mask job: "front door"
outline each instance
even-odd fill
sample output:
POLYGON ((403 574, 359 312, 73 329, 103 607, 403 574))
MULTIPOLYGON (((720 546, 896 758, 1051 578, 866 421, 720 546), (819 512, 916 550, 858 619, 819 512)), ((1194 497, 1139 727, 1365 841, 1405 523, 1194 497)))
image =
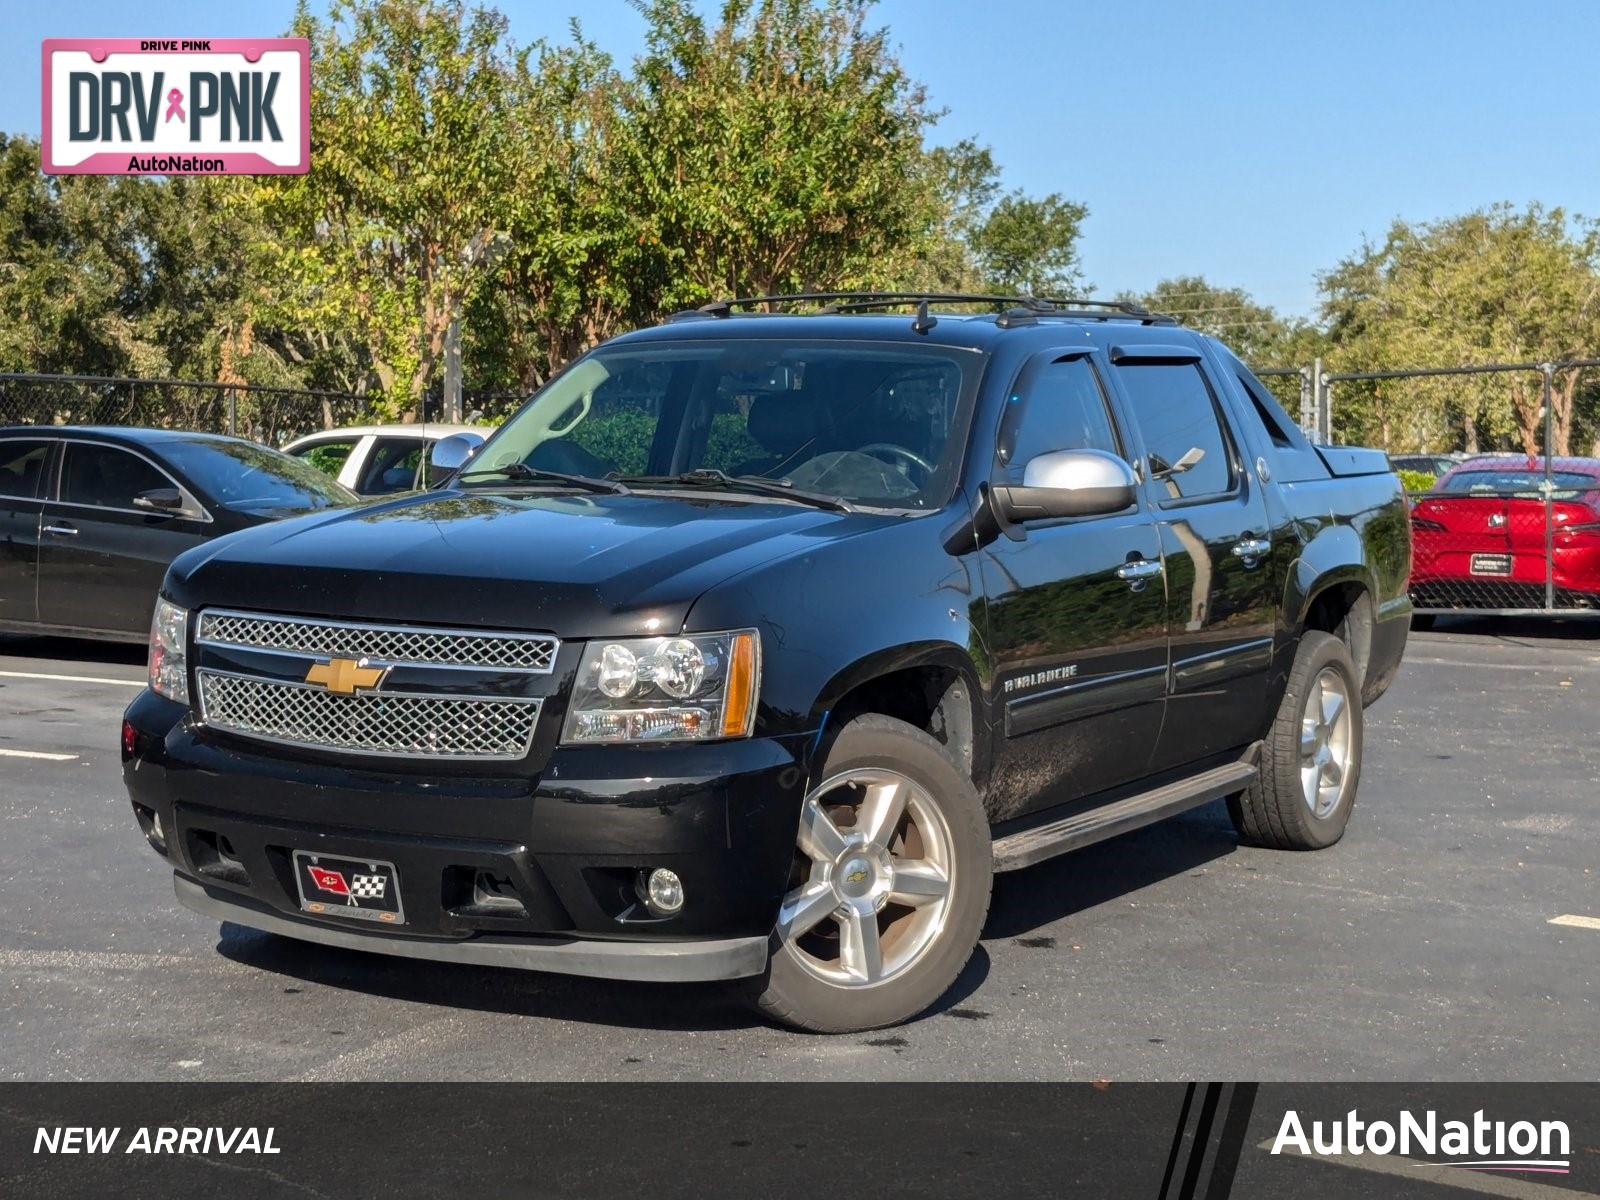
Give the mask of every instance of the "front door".
POLYGON ((1132 351, 1119 356, 1113 372, 1127 400, 1140 438, 1146 489, 1157 516, 1167 575, 1167 623, 1171 652, 1171 677, 1166 719, 1154 769, 1177 767, 1248 744, 1263 734, 1278 596, 1269 518, 1259 483, 1247 469, 1223 421, 1217 395, 1197 357, 1186 361, 1162 351, 1146 357, 1132 351))
POLYGON ((0 438, 0 622, 36 622, 39 539, 43 496, 52 443, 44 438, 0 438))
MULTIPOLYGON (((995 689, 993 711, 1002 715, 989 799, 992 816, 999 821, 1080 798, 1145 775, 1161 729, 1167 660, 1166 607, 1159 535, 1150 514, 1137 504, 1122 513, 1088 518, 1041 520, 1001 533, 981 554, 995 689)), ((1126 443, 1115 422, 1096 369, 1082 350, 1037 358, 1024 369, 1002 427, 995 476, 997 483, 1020 483, 1027 460, 1041 453, 1091 447, 1125 455, 1126 443)))
POLYGON ((133 499, 145 491, 177 487, 175 481, 143 456, 110 444, 69 440, 64 444, 57 499, 45 502, 40 566, 39 621, 49 625, 129 635, 146 632, 167 566, 176 556, 204 539, 208 525, 199 511, 174 514, 144 510, 133 499))

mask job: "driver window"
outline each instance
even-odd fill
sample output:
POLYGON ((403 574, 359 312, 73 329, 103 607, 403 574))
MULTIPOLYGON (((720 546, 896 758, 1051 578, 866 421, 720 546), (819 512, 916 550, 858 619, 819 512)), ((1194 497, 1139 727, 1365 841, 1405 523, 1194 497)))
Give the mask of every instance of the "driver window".
POLYGON ((1064 450, 1097 449, 1120 455, 1122 451, 1107 406, 1106 400, 1091 362, 1085 356, 1047 364, 1034 377, 1019 401, 1024 407, 1008 447, 1002 432, 1003 479, 1005 483, 1020 484, 1027 462, 1038 455, 1064 450))
POLYGON ((173 481, 135 454, 105 445, 86 443, 68 443, 60 495, 61 501, 80 505, 121 509, 138 512, 133 503, 135 497, 144 491, 174 487, 173 481))

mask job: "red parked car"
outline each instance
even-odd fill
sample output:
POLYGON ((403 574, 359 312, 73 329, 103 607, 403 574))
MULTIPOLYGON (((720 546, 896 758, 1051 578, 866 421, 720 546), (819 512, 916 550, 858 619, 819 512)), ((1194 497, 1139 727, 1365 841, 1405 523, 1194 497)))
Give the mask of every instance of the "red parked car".
POLYGON ((1412 510, 1414 553, 1409 593, 1418 610, 1461 611, 1492 609, 1540 609, 1546 605, 1547 547, 1556 608, 1600 608, 1600 458, 1558 458, 1551 460, 1548 481, 1544 458, 1502 455, 1471 458, 1445 473, 1427 495, 1417 499, 1412 510))

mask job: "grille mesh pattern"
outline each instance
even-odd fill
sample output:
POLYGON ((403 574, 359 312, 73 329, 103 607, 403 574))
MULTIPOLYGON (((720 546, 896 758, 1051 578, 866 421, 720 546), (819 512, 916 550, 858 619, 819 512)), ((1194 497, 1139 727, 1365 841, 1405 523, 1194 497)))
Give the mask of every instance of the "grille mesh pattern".
POLYGON ((197 639, 202 641, 331 657, 370 658, 379 662, 500 669, 547 673, 552 669, 558 641, 549 637, 304 621, 293 618, 225 612, 202 612, 197 639))
POLYGON ((540 706, 536 699, 487 699, 374 692, 346 696, 313 687, 202 670, 198 673, 204 721, 217 728, 273 741, 338 750, 388 755, 446 758, 511 759, 527 754, 540 706))

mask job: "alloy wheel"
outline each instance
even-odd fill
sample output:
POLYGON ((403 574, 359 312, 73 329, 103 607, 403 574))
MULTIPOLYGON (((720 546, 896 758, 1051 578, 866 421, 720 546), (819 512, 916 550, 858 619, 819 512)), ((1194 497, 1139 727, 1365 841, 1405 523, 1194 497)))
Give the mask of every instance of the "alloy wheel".
POLYGON ((781 942, 807 972, 837 987, 873 987, 905 973, 938 939, 948 920, 955 881, 953 841, 947 822, 925 788, 897 770, 873 767, 853 769, 829 778, 812 790, 803 803, 790 889, 783 899, 776 928, 781 942))
POLYGON ((1350 698, 1342 673, 1328 666, 1319 673, 1309 691, 1302 719, 1301 744, 1301 782, 1305 803, 1316 818, 1325 819, 1337 808, 1343 796, 1349 775, 1351 746, 1351 718, 1350 698))

